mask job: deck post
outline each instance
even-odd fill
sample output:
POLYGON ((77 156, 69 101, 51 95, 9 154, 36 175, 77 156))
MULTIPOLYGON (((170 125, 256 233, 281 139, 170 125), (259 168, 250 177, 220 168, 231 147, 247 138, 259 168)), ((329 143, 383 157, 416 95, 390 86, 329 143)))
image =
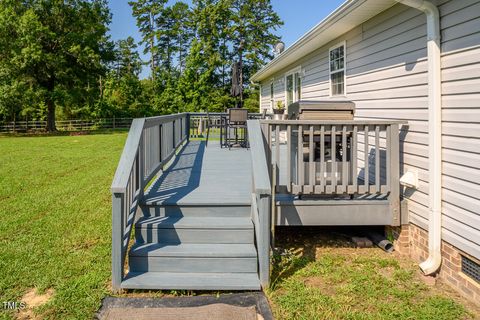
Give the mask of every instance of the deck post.
POLYGON ((121 284, 123 277, 123 231, 122 220, 124 208, 124 193, 113 193, 112 196, 112 287, 114 292, 118 293, 121 289, 121 284))
POLYGON ((269 285, 270 281, 270 237, 274 235, 270 232, 271 218, 270 210, 271 206, 270 202, 271 198, 270 195, 261 194, 257 196, 258 198, 258 205, 260 232, 261 241, 257 242, 258 246, 259 266, 259 276, 261 285, 263 289, 267 289, 269 285))
POLYGON ((389 188, 390 192, 389 197, 390 211, 393 217, 392 222, 392 226, 400 226, 400 190, 399 173, 400 169, 399 164, 399 124, 392 124, 388 126, 387 130, 390 130, 390 145, 386 147, 390 148, 390 163, 388 164, 389 168, 390 180, 389 178, 390 184, 389 188))
POLYGON ((186 135, 187 141, 190 141, 190 113, 187 113, 186 116, 186 126, 185 124, 186 135))

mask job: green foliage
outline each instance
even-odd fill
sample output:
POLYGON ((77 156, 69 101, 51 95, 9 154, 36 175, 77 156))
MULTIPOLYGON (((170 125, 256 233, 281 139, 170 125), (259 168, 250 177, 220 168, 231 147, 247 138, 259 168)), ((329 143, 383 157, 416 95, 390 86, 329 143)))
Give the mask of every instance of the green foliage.
POLYGON ((37 114, 42 110, 39 106, 45 105, 50 130, 54 129, 55 112, 57 106, 63 107, 65 113, 77 113, 76 107, 82 108, 86 105, 92 108, 94 100, 92 96, 99 92, 96 87, 99 76, 105 73, 105 63, 112 59, 111 44, 106 34, 110 16, 106 0, 73 0, 67 1, 45 0, 19 1, 8 0, 0 2, 0 94, 2 118, 10 117, 22 109, 23 113, 37 114))
POLYGON ((268 0, 193 0, 190 4, 180 1, 170 3, 166 0, 141 0, 129 2, 142 37, 139 48, 132 37, 115 42, 111 42, 107 33, 111 17, 106 0, 32 0, 28 1, 4 0, 0 3, 0 121, 25 120, 47 120, 49 130, 55 130, 55 119, 115 117, 137 117, 188 111, 222 111, 237 104, 239 99, 230 96, 232 64, 240 60, 242 64, 243 105, 251 111, 258 111, 258 89, 247 81, 271 57, 271 46, 280 39, 273 33, 282 23, 268 0), (149 66, 151 76, 147 79, 138 79, 144 65, 149 66), (149 55, 149 62, 142 62, 137 50, 142 50, 149 55))
POLYGON ((271 46, 280 39, 272 33, 282 24, 278 16, 273 10, 269 0, 256 1, 252 0, 193 0, 191 7, 180 1, 169 7, 163 1, 144 1, 130 2, 142 34, 144 44, 148 39, 150 44, 145 47, 152 57, 151 67, 153 87, 152 108, 157 113, 166 113, 176 111, 197 111, 201 110, 222 111, 229 107, 235 106, 236 100, 230 96, 231 78, 231 66, 234 61, 241 60, 243 68, 244 106, 253 111, 258 111, 258 93, 256 88, 251 86, 247 80, 254 73, 271 57, 271 46))

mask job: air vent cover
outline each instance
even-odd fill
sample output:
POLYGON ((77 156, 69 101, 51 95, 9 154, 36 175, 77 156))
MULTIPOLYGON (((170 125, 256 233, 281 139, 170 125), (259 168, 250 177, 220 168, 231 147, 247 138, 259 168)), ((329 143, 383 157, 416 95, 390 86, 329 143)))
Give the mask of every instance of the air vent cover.
POLYGON ((462 256, 462 272, 477 282, 480 283, 480 264, 479 264, 468 258, 464 256, 462 256))

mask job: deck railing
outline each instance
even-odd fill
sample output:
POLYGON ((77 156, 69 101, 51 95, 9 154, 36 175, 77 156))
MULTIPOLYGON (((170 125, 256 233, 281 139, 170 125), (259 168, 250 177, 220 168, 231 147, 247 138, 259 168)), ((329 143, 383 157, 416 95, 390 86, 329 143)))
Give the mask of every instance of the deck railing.
POLYGON ((282 121, 264 120, 260 122, 267 150, 267 160, 271 165, 270 172, 275 194, 282 193, 303 196, 315 195, 353 199, 388 199, 391 212, 397 217, 399 213, 400 192, 399 177, 399 125, 405 122, 397 121, 332 121, 296 120, 282 121))
MULTIPOLYGON (((197 112, 195 113, 190 113, 190 136, 194 138, 204 137, 207 129, 207 125, 208 125, 215 130, 210 130, 210 137, 218 137, 220 134, 220 129, 222 128, 223 122, 228 113, 221 113, 217 112, 208 114, 204 112, 197 112)), ((260 119, 264 116, 260 113, 249 113, 248 115, 249 119, 260 119)))
POLYGON ((115 291, 119 291, 124 274, 124 268, 126 255, 138 205, 142 199, 145 187, 148 183, 169 160, 174 156, 176 151, 189 138, 189 117, 187 113, 147 118, 134 119, 131 126, 116 172, 111 186, 112 198, 112 285, 115 291))
POLYGON ((307 194, 347 194, 351 195, 372 194, 383 194, 397 191, 399 175, 399 126, 401 122, 389 121, 261 121, 270 154, 272 163, 275 167, 276 191, 280 193, 307 194))
POLYGON ((271 207, 272 193, 270 177, 264 138, 260 126, 259 121, 251 120, 248 123, 248 136, 250 145, 252 165, 252 219, 254 226, 259 265, 259 276, 262 287, 267 288, 269 284, 270 276, 270 240, 271 234, 270 230, 271 226, 271 207))

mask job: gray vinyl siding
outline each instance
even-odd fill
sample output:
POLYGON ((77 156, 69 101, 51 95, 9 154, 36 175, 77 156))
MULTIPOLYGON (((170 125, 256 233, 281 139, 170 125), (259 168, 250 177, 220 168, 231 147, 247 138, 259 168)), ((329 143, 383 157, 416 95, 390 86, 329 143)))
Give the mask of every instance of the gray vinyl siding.
MULTIPOLYGON (((295 64, 278 73, 275 78, 282 78, 285 71, 300 66, 305 72, 302 85, 302 99, 329 99, 328 48, 346 39, 347 77, 346 98, 356 102, 356 118, 361 119, 397 119, 408 120, 409 124, 401 129, 401 174, 408 169, 417 170, 419 177, 419 188, 415 191, 405 190, 404 195, 409 201, 408 205, 411 222, 428 230, 428 94, 426 34, 426 20, 424 13, 398 4, 350 31, 343 36, 302 58, 295 64)), ((480 0, 438 0, 441 16, 442 40, 442 60, 443 120, 442 128, 443 158, 443 239, 475 257, 480 259, 480 0)), ((278 87, 278 95, 283 97, 284 86, 282 82, 278 87)))

